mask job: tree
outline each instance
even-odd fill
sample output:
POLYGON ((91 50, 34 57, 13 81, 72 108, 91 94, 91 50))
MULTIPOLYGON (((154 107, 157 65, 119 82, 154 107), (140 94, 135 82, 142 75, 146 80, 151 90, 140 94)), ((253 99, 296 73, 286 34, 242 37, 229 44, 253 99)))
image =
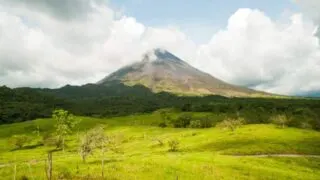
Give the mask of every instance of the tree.
POLYGON ((37 135, 39 138, 40 134, 40 128, 38 124, 37 126, 34 130, 33 133, 37 135))
POLYGON ((169 110, 165 109, 162 109, 159 111, 160 115, 160 116, 163 122, 166 122, 169 118, 169 110))
POLYGON ((109 143, 109 138, 105 135, 104 131, 105 127, 102 125, 100 125, 91 130, 92 137, 94 138, 93 141, 93 146, 96 148, 100 149, 101 160, 101 164, 102 172, 101 170, 102 176, 103 178, 104 176, 104 155, 107 149, 107 147, 110 142, 109 143))
POLYGON ((192 115, 188 113, 185 113, 181 115, 176 119, 175 120, 174 119, 172 123, 175 128, 185 128, 189 126, 192 119, 192 115))
POLYGON ((10 144, 14 146, 19 149, 21 149, 29 140, 28 136, 24 135, 13 135, 9 140, 9 144, 10 144))
POLYGON ((167 127, 168 121, 169 121, 171 120, 170 113, 172 110, 173 109, 161 109, 157 112, 159 112, 161 118, 161 122, 158 124, 158 126, 163 128, 167 127))
POLYGON ((232 131, 233 131, 244 124, 244 119, 242 118, 238 118, 234 119, 232 118, 228 118, 226 119, 221 122, 217 124, 217 128, 218 127, 225 129, 228 129, 232 131))
POLYGON ((56 126, 55 124, 56 130, 56 134, 59 140, 61 140, 61 144, 63 152, 65 149, 65 138, 72 133, 72 129, 80 122, 78 121, 76 121, 73 115, 67 111, 63 110, 64 109, 60 109, 58 110, 54 110, 52 116, 52 117, 56 122, 56 126))
POLYGON ((102 173, 102 177, 104 177, 104 164, 105 158, 104 160, 104 155, 109 145, 109 138, 105 135, 104 131, 105 127, 102 125, 100 125, 88 131, 84 136, 81 141, 80 148, 80 154, 82 158, 83 162, 85 162, 88 155, 92 154, 95 149, 99 149, 100 150, 101 160, 102 173))
POLYGON ((201 121, 201 128, 209 128, 213 126, 213 121, 211 117, 210 116, 206 116, 202 118, 201 117, 200 123, 201 121))
POLYGON ((193 128, 201 128, 201 121, 199 120, 192 120, 190 123, 190 127, 193 128))
POLYGON ((281 128, 285 128, 288 124, 290 122, 289 118, 285 115, 277 115, 272 117, 271 118, 271 122, 275 124, 276 125, 281 128))
POLYGON ((87 132, 82 138, 81 141, 79 149, 79 152, 83 162, 85 163, 86 161, 87 156, 88 156, 92 153, 94 148, 92 144, 93 138, 90 133, 87 132))

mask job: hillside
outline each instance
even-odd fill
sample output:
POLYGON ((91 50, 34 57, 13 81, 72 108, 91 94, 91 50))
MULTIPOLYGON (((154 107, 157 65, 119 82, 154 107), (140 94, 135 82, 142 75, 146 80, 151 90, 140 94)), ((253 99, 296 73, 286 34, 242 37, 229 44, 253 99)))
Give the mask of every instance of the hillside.
POLYGON ((142 85, 126 86, 122 84, 111 84, 107 86, 91 84, 81 86, 67 86, 57 89, 43 89, 21 88, 12 89, 7 87, 0 87, 0 124, 18 122, 32 120, 38 118, 50 117, 53 110, 59 108, 65 109, 76 115, 96 117, 107 117, 120 116, 141 113, 149 113, 157 110, 161 108, 173 108, 178 111, 189 112, 213 112, 217 114, 234 116, 235 114, 239 114, 247 119, 251 122, 258 123, 268 122, 270 117, 275 114, 286 114, 295 118, 291 121, 291 126, 297 127, 301 126, 300 118, 307 119, 309 124, 315 129, 320 129, 320 101, 315 99, 297 99, 251 98, 229 98, 221 96, 179 96, 165 92, 159 93, 154 93, 142 85))
POLYGON ((230 97, 253 97, 272 96, 271 94, 229 84, 197 69, 193 67, 184 61, 167 51, 162 49, 156 49, 147 53, 143 56, 142 60, 131 65, 126 66, 111 74, 98 82, 98 84, 107 85, 113 82, 121 82, 130 86, 140 84, 150 89, 154 92, 169 92, 181 95, 220 95, 230 97))
MULTIPOLYGON (((201 129, 189 129, 161 128, 151 125, 157 122, 161 122, 161 118, 158 113, 149 114, 103 119, 84 117, 76 117, 82 120, 77 129, 66 141, 68 145, 65 152, 57 151, 53 153, 53 176, 67 179, 101 179, 101 166, 100 151, 96 151, 88 157, 86 163, 82 162, 79 152, 80 137, 85 136, 85 131, 99 124, 108 125, 104 132, 109 136, 117 137, 117 152, 108 151, 105 156, 104 176, 115 180, 130 179, 169 179, 202 180, 222 179, 231 180, 235 179, 244 180, 250 179, 255 180, 265 179, 270 180, 276 179, 309 180, 315 180, 320 179, 320 160, 318 156, 311 157, 307 155, 320 155, 320 146, 319 141, 320 133, 315 131, 292 128, 279 129, 272 125, 246 125, 233 132, 217 128, 201 129), (169 152, 169 140, 177 140, 179 144, 177 152, 169 152), (284 157, 271 156, 273 155, 283 155, 284 157), (254 155, 271 155, 266 157, 254 155)), ((13 179, 15 164, 18 179, 24 176, 30 179, 45 179, 44 165, 47 155, 47 151, 55 147, 41 145, 41 136, 54 131, 54 121, 50 119, 39 119, 34 121, 4 125, 0 125, 0 178, 5 179, 13 179), (25 134, 33 139, 21 149, 15 149, 8 145, 9 137, 16 134, 25 134), (40 137, 33 133, 32 128, 40 127, 40 137)), ((194 113, 194 116, 201 117, 207 114, 194 113)))

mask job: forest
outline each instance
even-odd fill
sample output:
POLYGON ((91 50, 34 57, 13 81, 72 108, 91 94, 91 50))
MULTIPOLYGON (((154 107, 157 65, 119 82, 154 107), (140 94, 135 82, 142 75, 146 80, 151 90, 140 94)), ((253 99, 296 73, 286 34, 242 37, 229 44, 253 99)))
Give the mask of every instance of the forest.
POLYGON ((80 86, 72 86, 68 85, 58 89, 20 88, 11 89, 5 86, 0 87, 0 124, 4 124, 27 121, 39 118, 47 118, 51 116, 53 110, 62 108, 78 116, 87 116, 100 118, 109 117, 148 113, 153 112, 159 109, 170 108, 180 112, 209 112, 230 117, 240 116, 246 119, 246 123, 252 124, 269 123, 271 117, 275 115, 285 115, 289 120, 288 125, 294 127, 308 127, 318 130, 320 129, 320 99, 300 98, 229 98, 221 96, 206 96, 202 97, 180 96, 164 92, 160 93, 154 93, 147 88, 137 85, 132 87, 117 83, 114 83, 106 86, 91 84, 80 86))

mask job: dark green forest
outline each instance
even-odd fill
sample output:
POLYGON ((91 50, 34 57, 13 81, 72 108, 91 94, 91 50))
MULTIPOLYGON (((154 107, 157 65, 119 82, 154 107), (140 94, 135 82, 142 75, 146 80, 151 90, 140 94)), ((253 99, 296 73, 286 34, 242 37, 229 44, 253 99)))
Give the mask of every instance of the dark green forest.
POLYGON ((230 98, 219 96, 194 97, 178 96, 168 93, 154 93, 143 86, 135 86, 131 87, 117 83, 113 83, 105 86, 93 84, 89 84, 81 86, 72 86, 68 85, 58 89, 17 88, 13 89, 4 86, 0 87, 0 124, 20 122, 31 120, 38 118, 45 118, 50 117, 53 110, 60 108, 66 109, 76 115, 85 116, 104 117, 120 116, 141 113, 149 113, 164 108, 172 108, 177 111, 188 112, 210 112, 227 116, 240 116, 246 119, 246 123, 269 123, 270 117, 274 115, 283 114, 290 118, 289 126, 299 127, 307 124, 314 129, 320 130, 320 99, 293 98, 289 99, 257 98, 230 98))

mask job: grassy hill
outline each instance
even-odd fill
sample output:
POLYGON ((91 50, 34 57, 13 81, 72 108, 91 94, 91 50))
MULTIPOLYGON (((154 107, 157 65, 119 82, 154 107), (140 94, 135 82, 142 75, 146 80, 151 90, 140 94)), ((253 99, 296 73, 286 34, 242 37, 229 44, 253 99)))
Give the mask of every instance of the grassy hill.
MULTIPOLYGON (((320 155, 320 132, 293 128, 280 129, 272 125, 246 125, 241 127, 233 132, 217 128, 201 129, 193 129, 161 128, 156 126, 161 120, 159 114, 154 114, 135 115, 105 119, 99 119, 84 117, 76 117, 82 120, 77 129, 67 140, 68 147, 65 152, 59 151, 53 153, 53 171, 55 177, 65 177, 65 179, 99 179, 101 170, 99 155, 98 151, 88 158, 86 163, 82 162, 78 152, 79 138, 89 129, 98 124, 107 124, 106 134, 117 136, 118 144, 118 152, 109 151, 106 155, 105 176, 109 179, 199 179, 280 179, 320 179, 320 158, 314 157, 274 157, 238 156, 242 155, 277 154, 320 155), (180 143, 177 152, 169 152, 168 141, 175 139, 180 143)), ((47 153, 52 147, 43 146, 38 143, 42 139, 32 132, 35 127, 39 126, 41 134, 52 132, 54 128, 53 119, 39 119, 37 120, 0 126, 0 178, 5 179, 13 179, 14 165, 16 163, 17 180, 24 175, 31 179, 45 179, 44 163, 47 153), (17 150, 7 145, 8 138, 15 134, 26 134, 33 139, 21 149, 17 150)), ((205 116, 209 113, 194 113, 195 118, 205 116)), ((171 116, 178 116, 177 112, 171 116)))

